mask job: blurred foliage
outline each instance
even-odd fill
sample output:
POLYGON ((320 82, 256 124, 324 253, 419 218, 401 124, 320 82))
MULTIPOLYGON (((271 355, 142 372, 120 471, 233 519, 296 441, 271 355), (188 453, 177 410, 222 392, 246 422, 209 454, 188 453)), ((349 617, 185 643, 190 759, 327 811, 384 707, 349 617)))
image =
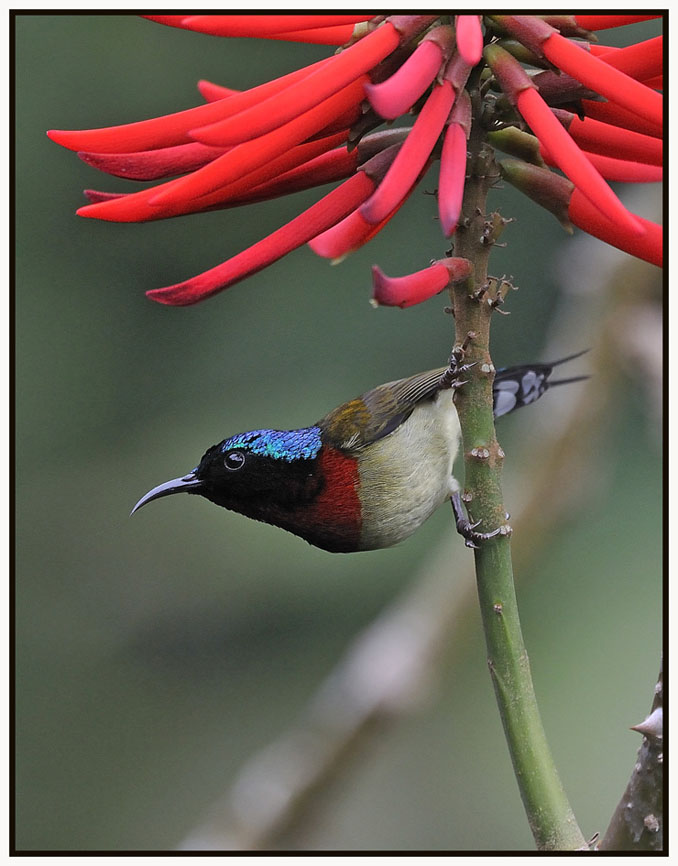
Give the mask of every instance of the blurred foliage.
MULTIPOLYGON (((76 218, 82 187, 121 191, 128 183, 101 176, 44 137, 47 128, 83 128, 135 120, 200 103, 194 83, 202 77, 236 88, 248 87, 326 55, 324 47, 214 38, 163 27, 130 15, 20 14, 16 19, 16 426, 17 846, 21 851, 171 849, 190 831, 250 754, 294 722, 310 695, 360 629, 403 588, 452 525, 444 508, 398 549, 355 555, 328 555, 283 532, 182 496, 166 500, 128 520, 130 506, 151 486, 191 469, 209 445, 243 429, 304 426, 341 402, 378 383, 443 363, 451 348, 452 326, 443 295, 409 311, 370 308, 369 265, 376 261, 392 276, 412 272, 444 253, 432 196, 415 194, 384 234, 336 268, 303 249, 197 308, 171 309, 148 302, 143 291, 178 281, 222 261, 286 221, 317 197, 317 191, 249 208, 140 225, 114 225, 76 218)), ((570 798, 585 834, 603 830, 625 785, 639 742, 628 726, 644 718, 658 666, 660 644, 661 472, 658 438, 648 424, 641 382, 619 382, 601 443, 605 479, 592 496, 583 488, 577 508, 520 584, 523 623, 544 720, 570 798)), ((463 634, 451 637, 448 663, 436 699, 380 737, 358 766, 345 773, 303 844, 316 849, 512 849, 531 846, 486 670, 479 618, 474 610, 463 634)), ((512 222, 492 260, 492 272, 513 274, 522 290, 509 298, 510 318, 496 317, 493 354, 497 365, 540 359, 562 289, 554 263, 570 241, 556 222, 506 189, 495 199, 512 222)), ((518 428, 508 422, 502 441, 509 455, 506 497, 509 508, 531 466, 510 466, 511 452, 529 453, 529 441, 511 439, 518 428)), ((458 542, 459 574, 467 572, 469 552, 458 542)), ((549 413, 550 394, 533 412, 549 413)))

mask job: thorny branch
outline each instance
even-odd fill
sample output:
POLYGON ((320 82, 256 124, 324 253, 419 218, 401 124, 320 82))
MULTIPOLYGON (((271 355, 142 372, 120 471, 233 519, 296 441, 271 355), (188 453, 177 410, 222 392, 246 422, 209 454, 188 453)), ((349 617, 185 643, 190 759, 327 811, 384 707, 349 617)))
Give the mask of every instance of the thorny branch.
POLYGON ((664 817, 663 795, 663 669, 661 669, 655 689, 650 713, 642 723, 632 728, 643 735, 643 740, 627 787, 616 809, 606 833, 600 844, 600 850, 617 851, 662 851, 664 843, 663 834, 664 817))

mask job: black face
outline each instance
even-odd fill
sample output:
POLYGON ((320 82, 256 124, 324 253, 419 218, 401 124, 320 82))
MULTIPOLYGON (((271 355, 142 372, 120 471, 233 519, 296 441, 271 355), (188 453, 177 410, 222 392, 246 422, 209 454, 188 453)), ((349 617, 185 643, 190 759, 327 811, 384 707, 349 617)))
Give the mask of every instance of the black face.
POLYGON ((254 518, 279 525, 294 531, 302 517, 303 506, 311 503, 325 485, 318 457, 322 446, 319 427, 288 431, 268 430, 252 431, 234 436, 208 449, 195 469, 187 475, 158 485, 142 497, 133 509, 132 514, 148 503, 162 497, 181 492, 201 495, 216 504, 254 518))
POLYGON ((194 492, 199 493, 214 503, 233 510, 265 519, 269 509, 293 508, 313 499, 322 487, 322 479, 316 475, 317 459, 299 459, 291 460, 254 453, 246 447, 241 446, 223 449, 229 440, 225 440, 207 450, 194 474, 201 484, 194 492))

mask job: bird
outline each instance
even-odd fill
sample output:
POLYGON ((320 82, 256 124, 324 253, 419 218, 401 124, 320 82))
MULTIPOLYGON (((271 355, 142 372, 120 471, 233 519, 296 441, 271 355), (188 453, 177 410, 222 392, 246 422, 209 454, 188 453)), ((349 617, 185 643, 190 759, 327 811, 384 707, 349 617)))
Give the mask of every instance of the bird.
MULTIPOLYGON (((457 527, 469 547, 475 547, 503 531, 480 532, 464 514, 459 483, 453 474, 453 465, 461 444, 461 430, 455 403, 455 392, 466 383, 462 378, 473 364, 463 364, 453 355, 449 365, 383 384, 331 411, 313 425, 295 430, 259 429, 233 435, 210 447, 192 472, 154 487, 137 502, 131 513, 160 498, 182 492, 202 496, 218 506, 282 528, 327 551, 345 553, 388 548, 408 538, 445 502, 451 500, 457 527)), ((536 401, 551 387, 587 379, 587 375, 557 380, 549 379, 555 367, 582 355, 583 351, 551 363, 529 364, 497 369, 493 383, 493 409, 495 419, 536 401)))

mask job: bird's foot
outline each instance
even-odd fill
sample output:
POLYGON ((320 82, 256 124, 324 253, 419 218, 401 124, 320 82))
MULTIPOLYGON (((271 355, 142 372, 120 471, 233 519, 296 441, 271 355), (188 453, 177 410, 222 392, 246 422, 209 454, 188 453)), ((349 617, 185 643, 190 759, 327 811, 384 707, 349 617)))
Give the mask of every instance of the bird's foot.
POLYGON ((463 379, 464 374, 470 370, 477 363, 465 364, 462 363, 469 344, 476 335, 474 332, 469 332, 463 343, 453 349, 448 362, 448 367, 441 376, 439 384, 439 388, 442 390, 449 388, 460 388, 468 382, 463 379))
POLYGON ((476 527, 480 526, 481 520, 473 523, 465 516, 460 493, 457 492, 451 495, 451 502, 455 518, 456 526, 458 532, 465 540, 465 545, 470 548, 478 549, 481 542, 486 541, 501 535, 506 536, 512 533, 511 528, 507 523, 490 532, 485 533, 476 531, 476 527))

